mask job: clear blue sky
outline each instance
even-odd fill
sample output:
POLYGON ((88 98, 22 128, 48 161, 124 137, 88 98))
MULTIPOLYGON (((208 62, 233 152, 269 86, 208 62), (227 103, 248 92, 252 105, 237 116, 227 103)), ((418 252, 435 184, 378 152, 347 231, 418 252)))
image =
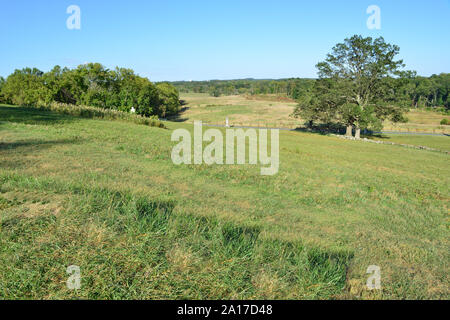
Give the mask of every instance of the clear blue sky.
POLYGON ((73 67, 86 62, 99 62, 110 68, 117 66, 128 67, 153 81, 172 80, 201 80, 214 79, 257 78, 316 77, 315 64, 324 58, 333 45, 354 34, 376 37, 381 35, 389 42, 401 46, 401 56, 409 69, 417 70, 419 74, 428 76, 434 73, 450 72, 450 0, 415 1, 411 0, 332 0, 328 1, 320 0, 239 0, 178 1, 174 0, 121 1, 79 0, 0 0, 0 75, 5 77, 16 69, 28 66, 47 71, 55 65, 73 67), (81 8, 81 30, 70 30, 66 28, 67 7, 74 4, 81 8), (369 30, 365 24, 369 16, 366 12, 367 7, 373 4, 381 8, 381 30, 369 30))

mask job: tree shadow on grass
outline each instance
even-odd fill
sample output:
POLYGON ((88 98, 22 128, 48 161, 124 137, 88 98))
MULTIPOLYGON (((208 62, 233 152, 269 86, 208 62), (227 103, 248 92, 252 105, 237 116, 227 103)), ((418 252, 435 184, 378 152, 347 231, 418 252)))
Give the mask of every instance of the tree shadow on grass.
POLYGON ((311 124, 313 125, 306 124, 305 126, 296 128, 295 131, 314 133, 322 135, 326 135, 331 133, 338 134, 345 134, 346 130, 346 127, 342 125, 334 123, 324 123, 322 124, 311 124))
MULTIPOLYGON (((309 125, 307 122, 304 126, 295 128, 295 131, 303 132, 314 133, 322 135, 333 134, 346 135, 346 127, 340 124, 334 123, 329 123, 317 124, 309 125)), ((392 138, 387 135, 369 130, 361 130, 361 138, 375 139, 388 140, 392 138)), ((354 136, 355 130, 353 127, 352 133, 354 136)))
POLYGON ((35 161, 35 156, 39 157, 38 155, 43 152, 47 152, 51 148, 59 145, 76 144, 81 143, 82 139, 71 139, 49 140, 50 141, 42 140, 32 139, 28 140, 11 142, 0 142, 0 167, 3 169, 16 169, 27 168, 33 165, 35 161), (31 154, 33 157, 29 157, 31 154))
POLYGON ((375 133, 371 134, 370 132, 367 134, 362 134, 361 137, 364 138, 372 139, 383 140, 388 140, 392 138, 389 136, 377 133, 375 133))
POLYGON ((20 106, 16 106, 0 105, 0 126, 3 121, 10 122, 28 124, 40 124, 44 125, 59 124, 71 122, 77 120, 77 118, 69 115, 60 114, 55 112, 40 109, 31 107, 20 106))
POLYGON ((190 109, 189 107, 184 107, 180 109, 180 110, 177 114, 166 118, 167 121, 178 122, 184 122, 188 120, 188 118, 182 118, 182 114, 186 111, 190 109))
POLYGON ((32 140, 19 141, 15 142, 0 142, 0 152, 4 151, 20 149, 38 149, 49 148, 56 145, 67 144, 71 144, 80 143, 82 139, 71 139, 49 140, 50 141, 32 139, 32 140))

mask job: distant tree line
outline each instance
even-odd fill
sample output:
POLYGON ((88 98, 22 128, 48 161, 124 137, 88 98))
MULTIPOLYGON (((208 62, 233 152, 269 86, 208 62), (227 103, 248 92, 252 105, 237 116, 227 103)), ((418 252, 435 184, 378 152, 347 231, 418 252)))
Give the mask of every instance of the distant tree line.
POLYGON ((450 73, 441 73, 441 74, 428 77, 417 76, 413 75, 409 80, 405 88, 406 92, 410 99, 412 107, 436 107, 441 106, 450 109, 450 73))
POLYGON ((253 95, 264 94, 272 94, 290 97, 293 99, 298 99, 308 91, 312 86, 314 82, 314 79, 299 78, 290 78, 292 79, 269 80, 241 79, 243 80, 221 80, 199 81, 185 81, 171 82, 180 92, 190 93, 188 92, 199 93, 208 93, 213 96, 245 94, 253 95))
MULTIPOLYGON (((316 79, 300 78, 293 78, 289 79, 269 80, 244 79, 240 80, 221 80, 199 81, 183 81, 171 82, 180 92, 189 93, 208 93, 213 96, 244 94, 254 95, 263 94, 272 94, 285 96, 297 100, 301 100, 312 94, 316 79)), ((414 108, 437 107, 441 107, 450 108, 450 73, 443 73, 426 77, 418 76, 414 73, 411 73, 402 75, 402 86, 397 88, 396 94, 401 96, 408 101, 410 107, 414 108)))
POLYGON ((145 116, 152 116, 165 117, 178 113, 180 108, 179 93, 173 85, 163 82, 154 84, 146 78, 136 75, 132 69, 122 68, 117 67, 113 70, 107 69, 99 63, 87 63, 72 69, 56 66, 50 71, 45 73, 35 68, 25 68, 21 70, 16 70, 5 79, 0 78, 0 102, 11 104, 31 106, 36 105, 46 105, 55 102, 78 105, 84 105, 107 109, 111 109, 128 112, 134 107, 136 113, 145 116))

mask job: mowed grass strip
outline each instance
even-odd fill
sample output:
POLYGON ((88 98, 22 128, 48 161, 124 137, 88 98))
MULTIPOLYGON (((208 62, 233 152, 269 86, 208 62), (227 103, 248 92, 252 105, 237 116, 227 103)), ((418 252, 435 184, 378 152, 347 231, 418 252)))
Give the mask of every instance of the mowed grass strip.
POLYGON ((0 268, 1 298, 12 298, 288 298, 292 299, 335 298, 448 298, 448 237, 449 171, 447 154, 385 145, 379 145, 297 132, 280 132, 280 172, 274 176, 260 176, 260 166, 174 165, 170 159, 172 130, 178 128, 193 129, 190 124, 168 123, 168 130, 114 121, 79 119, 44 111, 45 122, 38 119, 17 120, 16 107, 8 107, 8 117, 0 123, 0 268), (365 287, 367 266, 375 264, 381 267, 382 291, 370 291, 365 287), (69 264, 81 266, 82 288, 76 291, 68 291, 66 268, 69 264))

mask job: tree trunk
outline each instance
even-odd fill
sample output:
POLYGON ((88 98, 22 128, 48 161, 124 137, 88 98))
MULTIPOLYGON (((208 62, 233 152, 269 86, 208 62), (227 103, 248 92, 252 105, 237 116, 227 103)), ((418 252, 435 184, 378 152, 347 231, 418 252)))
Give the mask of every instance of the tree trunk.
POLYGON ((346 128, 346 134, 344 135, 348 136, 352 136, 352 126, 350 125, 349 124, 346 128))
POLYGON ((356 128, 355 133, 355 138, 360 139, 360 133, 361 129, 360 128, 356 128))

